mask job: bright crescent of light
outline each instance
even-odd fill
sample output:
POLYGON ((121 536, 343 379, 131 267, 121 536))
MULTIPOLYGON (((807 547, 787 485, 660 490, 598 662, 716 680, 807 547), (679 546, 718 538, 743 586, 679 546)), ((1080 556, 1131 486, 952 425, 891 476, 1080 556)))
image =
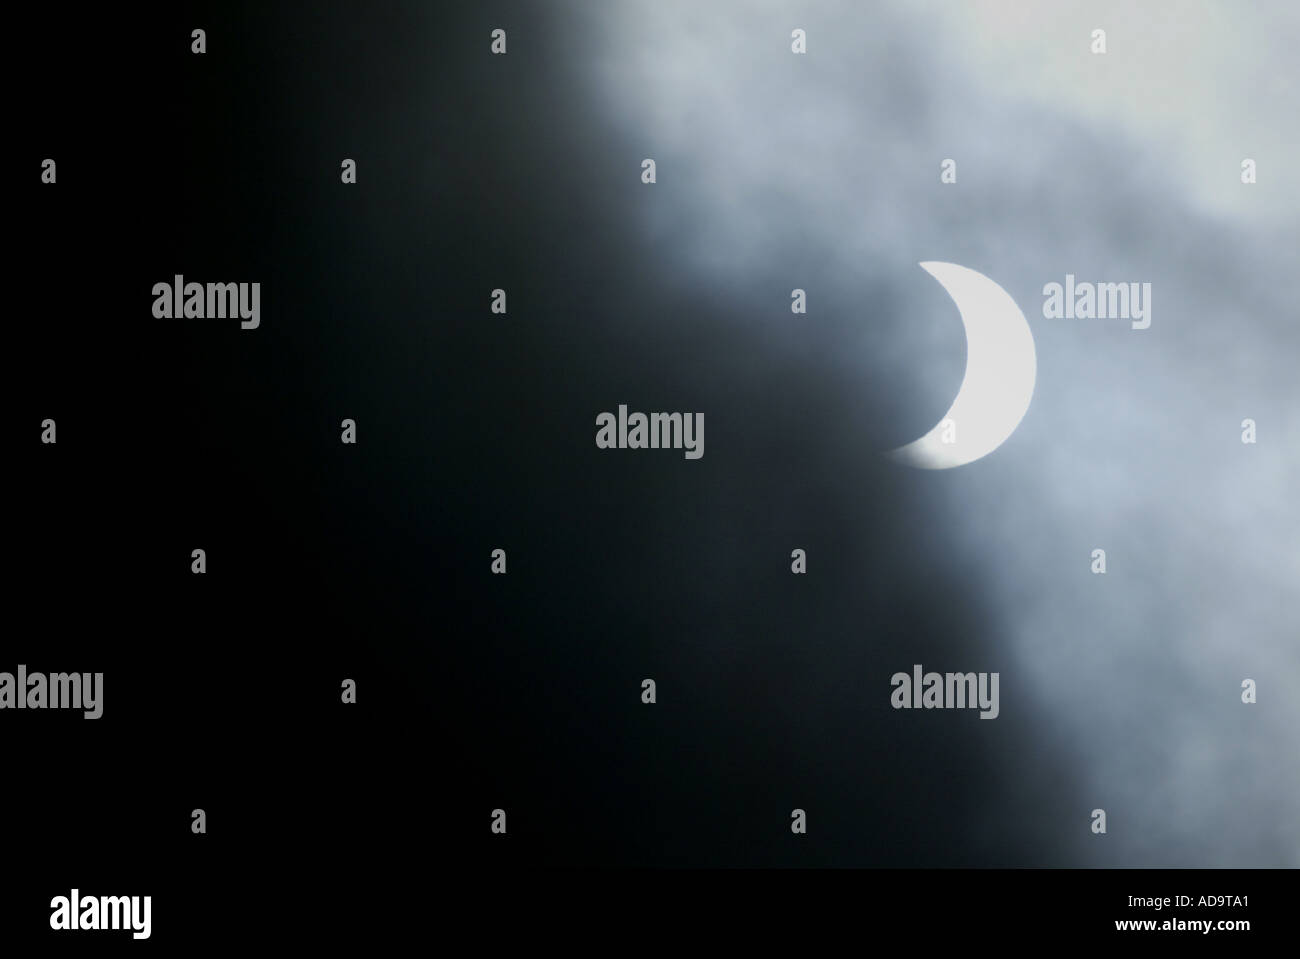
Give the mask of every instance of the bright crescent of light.
POLYGON ((914 468, 945 469, 965 465, 992 452, 1012 434, 1029 408, 1036 379, 1036 353, 1030 327, 1016 303, 998 284, 976 271, 955 264, 931 261, 919 263, 945 288, 959 309, 968 342, 965 374, 957 396, 939 424, 921 438, 884 454, 894 461, 914 468), (946 431, 954 442, 943 442, 946 431))

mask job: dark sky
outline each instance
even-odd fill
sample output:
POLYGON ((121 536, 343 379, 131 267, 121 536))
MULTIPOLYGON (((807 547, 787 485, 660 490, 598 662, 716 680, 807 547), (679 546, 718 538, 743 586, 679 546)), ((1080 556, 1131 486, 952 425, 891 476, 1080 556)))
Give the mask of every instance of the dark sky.
MULTIPOLYGON (((139 743, 170 771, 142 803, 121 798, 118 819, 166 842, 158 811, 207 804, 255 836, 269 811, 295 819, 298 846, 415 848, 469 864, 738 866, 1295 865, 1297 678, 1295 305, 1277 279, 1295 259, 1294 191, 1227 212, 1215 190, 1197 191, 1198 153, 1084 108, 1122 82, 1099 83, 1085 103, 1011 90, 990 61, 947 59, 952 38, 895 9, 821 5, 691 13, 689 6, 482 4, 436 12, 426 4, 336 4, 291 12, 254 5, 175 10, 133 34, 101 86, 59 86, 59 107, 24 115, 30 155, 61 155, 57 199, 33 191, 33 285, 97 305, 19 327, 33 377, 22 416, 60 415, 57 456, 21 466, 29 519, 24 589, 47 609, 50 646, 20 654, 53 667, 106 670, 106 717, 90 735, 139 743), (917 262, 956 261, 993 277, 1019 302, 1035 333, 1040 377, 1029 415, 1003 448, 971 466, 935 473, 900 469, 877 454, 928 431, 952 399, 965 367, 962 325, 953 304, 917 262), (1040 289, 1065 276, 1154 283, 1153 326, 1042 319, 1040 289), (262 282, 262 325, 151 319, 149 288, 178 272, 197 280, 262 282), (889 709, 890 675, 912 668, 1000 673, 1001 715, 889 709), (706 455, 596 449, 595 415, 619 407, 704 413, 706 455), (47 574, 84 549, 90 553, 74 584, 47 574), (508 810, 508 841, 487 832, 492 808, 508 810), (337 703, 342 677, 359 680, 355 710, 337 703), (192 57, 185 37, 206 24, 209 53, 192 57), (1237 441, 1244 416, 1261 423, 1256 448, 1237 441), (188 574, 193 546, 208 549, 209 575, 188 574), (958 158, 958 185, 939 185, 939 161, 958 158), (1256 707, 1237 700, 1245 676, 1262 683, 1256 707), (793 27, 809 29, 808 56, 789 53, 793 27), (809 315, 789 313, 792 288, 809 290, 809 315), (1108 809, 1108 836, 1088 832, 1092 808, 1108 809), (358 446, 338 442, 343 417, 358 421, 358 446), (487 52, 496 26, 508 29, 507 56, 487 52), (794 807, 808 810, 809 835, 790 835, 794 807), (1110 555, 1106 578, 1088 572, 1096 546, 1110 555), (338 182, 343 157, 358 161, 357 185, 338 182), (496 547, 508 550, 508 575, 488 574, 496 547), (808 551, 808 575, 790 574, 793 548, 808 551), (658 159, 658 183, 639 182, 645 156, 658 159), (508 314, 488 312, 496 287, 508 290, 508 314), (644 677, 657 680, 658 704, 639 702, 644 677)), ((48 50, 53 62, 117 59, 85 39, 48 50)), ((1283 124, 1286 91, 1246 103, 1264 129, 1283 124)), ((1088 55, 1065 22, 1032 43, 1078 42, 1047 61, 1088 55)), ((1248 151, 1224 135, 1229 180, 1248 151)))

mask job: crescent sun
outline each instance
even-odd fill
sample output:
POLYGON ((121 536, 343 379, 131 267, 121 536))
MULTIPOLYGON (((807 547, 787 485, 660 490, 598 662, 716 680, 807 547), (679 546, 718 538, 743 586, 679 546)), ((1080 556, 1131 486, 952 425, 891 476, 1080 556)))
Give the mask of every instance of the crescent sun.
POLYGON ((956 264, 930 261, 920 263, 946 290, 957 306, 966 332, 967 354, 965 375, 957 395, 947 413, 935 427, 919 439, 884 454, 894 461, 918 469, 947 469, 970 463, 994 451, 1014 432, 1028 410, 1036 379, 1036 352, 1030 327, 1016 303, 999 285, 981 273, 956 264))

